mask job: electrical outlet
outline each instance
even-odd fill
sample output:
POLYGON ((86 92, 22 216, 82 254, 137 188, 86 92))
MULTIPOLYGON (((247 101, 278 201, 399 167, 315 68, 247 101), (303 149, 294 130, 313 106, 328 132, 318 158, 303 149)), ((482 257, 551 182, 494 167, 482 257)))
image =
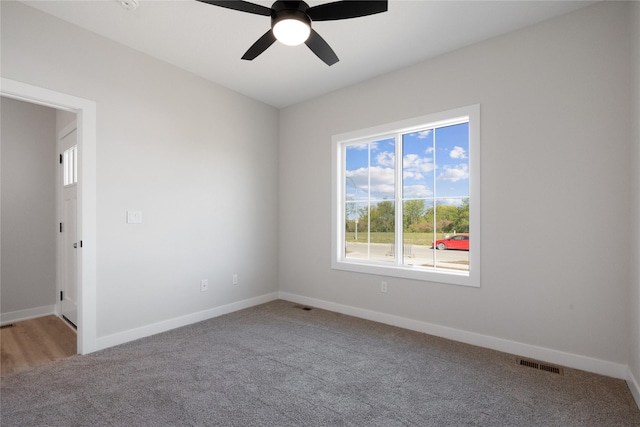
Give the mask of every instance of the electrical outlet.
POLYGON ((380 289, 382 293, 387 293, 388 290, 387 283, 386 281, 382 281, 381 284, 381 289, 380 289))
POLYGON ((208 280, 206 279, 202 279, 200 282, 200 288, 201 292, 204 292, 209 290, 208 285, 208 280))
POLYGON ((237 285, 238 283, 238 274, 233 274, 232 279, 232 283, 233 285, 237 285))

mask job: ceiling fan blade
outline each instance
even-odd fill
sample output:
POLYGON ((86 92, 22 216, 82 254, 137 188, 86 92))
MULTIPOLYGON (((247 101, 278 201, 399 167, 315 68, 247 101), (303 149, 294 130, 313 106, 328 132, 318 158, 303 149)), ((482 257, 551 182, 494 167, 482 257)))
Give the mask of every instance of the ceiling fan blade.
POLYGON ((273 44, 276 40, 271 29, 270 29, 251 46, 242 57, 242 59, 247 60, 253 60, 262 53, 273 44))
POLYGON ((339 61, 338 57, 332 49, 328 44, 315 30, 311 29, 311 33, 309 37, 305 43, 320 59, 330 66, 334 64, 339 61))
POLYGON ((260 5, 245 1, 232 1, 200 0, 196 0, 208 4, 227 8, 239 11, 260 15, 267 16, 271 16, 271 9, 260 5))
POLYGON ((323 4, 309 8, 306 12, 313 21, 321 21, 346 19, 370 15, 388 11, 388 1, 339 1, 323 4))

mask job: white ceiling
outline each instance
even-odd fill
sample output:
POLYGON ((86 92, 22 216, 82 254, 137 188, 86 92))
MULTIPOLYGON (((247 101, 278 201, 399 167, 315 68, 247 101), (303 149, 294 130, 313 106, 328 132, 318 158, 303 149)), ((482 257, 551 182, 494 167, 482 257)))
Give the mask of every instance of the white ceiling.
MULTIPOLYGON (((289 48, 277 42, 254 61, 240 60, 246 50, 270 28, 270 18, 209 5, 193 0, 178 0, 164 1, 142 0, 135 11, 125 10, 117 0, 87 1, 22 1, 28 5, 191 72, 275 107, 285 107, 376 76, 420 62, 438 55, 584 7, 594 1, 424 1, 390 0, 388 12, 349 20, 315 22, 312 26, 331 46, 341 60, 330 68, 318 58, 304 45, 289 48)), ((327 1, 306 1, 311 6, 331 2, 327 1)), ((270 8, 272 0, 254 2, 270 8)))

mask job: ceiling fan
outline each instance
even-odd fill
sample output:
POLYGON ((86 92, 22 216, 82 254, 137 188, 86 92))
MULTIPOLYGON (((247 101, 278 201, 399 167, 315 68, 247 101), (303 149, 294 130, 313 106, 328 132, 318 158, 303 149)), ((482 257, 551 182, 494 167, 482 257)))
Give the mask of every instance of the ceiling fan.
POLYGON ((375 14, 387 11, 387 1, 338 1, 319 5, 311 7, 303 1, 291 1, 277 0, 270 8, 246 1, 231 1, 197 0, 201 2, 244 12, 271 17, 271 29, 256 41, 245 53, 241 58, 247 60, 253 60, 262 53, 277 40, 287 45, 295 46, 304 43, 323 61, 330 66, 339 61, 338 57, 329 45, 311 26, 312 21, 322 21, 348 19, 375 14))

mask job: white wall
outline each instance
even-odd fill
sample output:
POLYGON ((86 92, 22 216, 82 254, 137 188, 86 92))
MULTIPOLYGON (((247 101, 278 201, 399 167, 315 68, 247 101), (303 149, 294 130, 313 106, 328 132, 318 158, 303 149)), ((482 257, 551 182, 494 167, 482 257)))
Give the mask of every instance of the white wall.
POLYGON ((97 111, 97 335, 104 342, 114 343, 137 336, 126 332, 159 324, 158 331, 180 317, 272 294, 277 291, 277 184, 278 110, 42 13, 18 2, 2 2, 2 77, 96 101, 97 111), (125 219, 127 209, 143 211, 143 224, 127 225, 125 219), (200 279, 208 279, 210 291, 200 293, 200 279), (231 276, 239 273, 239 285, 231 285, 231 276))
POLYGON ((632 152, 630 169, 632 173, 632 197, 631 224, 633 248, 630 256, 632 273, 629 303, 629 323, 630 327, 629 348, 629 367, 632 377, 629 382, 632 389, 635 393, 636 400, 640 406, 640 261, 640 224, 638 220, 640 216, 640 3, 634 2, 632 6, 633 33, 631 52, 632 52, 633 78, 632 94, 633 93, 631 116, 633 128, 632 152))
POLYGON ((499 348, 514 348, 552 357, 554 361, 624 377, 628 356, 629 239, 630 175, 628 165, 630 133, 629 117, 630 93, 628 3, 604 3, 587 8, 282 110, 280 154, 280 289, 288 298, 295 296, 360 313, 382 313, 388 319, 406 318, 451 336, 455 335, 499 348), (369 275, 330 270, 331 219, 331 135, 477 103, 481 104, 482 280, 480 289, 409 280, 388 279, 388 294, 380 294, 380 278, 369 275))
POLYGON ((1 265, 0 310, 2 314, 31 311, 51 312, 56 302, 56 191, 55 184, 57 159, 56 146, 55 110, 2 97, 1 102, 1 191, 1 265))

